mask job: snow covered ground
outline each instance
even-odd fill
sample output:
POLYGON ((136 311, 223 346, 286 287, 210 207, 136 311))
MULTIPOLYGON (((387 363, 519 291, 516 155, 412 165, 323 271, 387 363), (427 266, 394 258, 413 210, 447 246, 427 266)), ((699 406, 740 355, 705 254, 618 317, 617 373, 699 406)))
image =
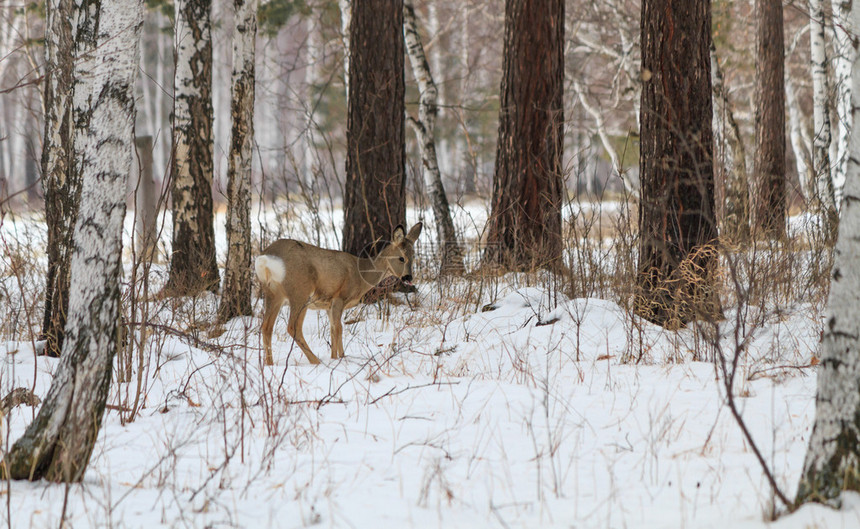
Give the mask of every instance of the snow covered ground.
MULTIPOLYGON (((567 299, 562 293, 509 277, 444 284, 425 280, 418 295, 389 306, 363 306, 346 312, 344 330, 345 360, 328 360, 328 321, 323 313, 308 313, 304 335, 325 364, 311 367, 286 333, 286 308, 274 329, 275 367, 262 366, 258 317, 234 319, 216 340, 192 325, 214 313, 215 296, 149 304, 158 325, 144 340, 143 370, 128 382, 115 382, 98 442, 84 484, 71 486, 23 482, 0 483, 0 525, 11 527, 58 527, 64 511, 71 527, 364 527, 753 528, 860 528, 860 496, 849 495, 841 512, 814 505, 767 523, 772 499, 760 466, 725 404, 723 379, 714 363, 694 361, 714 351, 694 329, 668 332, 634 319, 614 302, 598 299, 567 299), (138 394, 140 411, 128 422, 138 394)), ((814 414, 815 374, 812 364, 820 327, 817 308, 799 304, 769 318, 755 332, 734 388, 743 416, 783 490, 793 498, 814 414)), ((0 329, 0 395, 17 386, 32 387, 44 397, 58 361, 34 356, 29 333, 7 320, 0 329)), ((36 410, 18 406, 0 425, 3 451, 23 432, 36 410)), ((4 293, 38 290, 38 276, 19 282, 4 259, 0 273, 4 293)), ((12 232, 8 222, 1 227, 4 242, 39 238, 38 222, 23 221, 12 232)), ((25 301, 2 298, 4 318, 26 318, 25 301)), ((465 208, 457 214, 460 227, 483 225, 480 208, 465 208)), ((720 326, 722 347, 732 349, 733 313, 720 326)))

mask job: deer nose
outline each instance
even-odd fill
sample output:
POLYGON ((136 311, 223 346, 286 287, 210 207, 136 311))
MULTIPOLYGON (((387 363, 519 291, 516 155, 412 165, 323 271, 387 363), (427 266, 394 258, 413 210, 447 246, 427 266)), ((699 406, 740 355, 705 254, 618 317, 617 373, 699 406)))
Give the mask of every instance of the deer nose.
POLYGON ((407 274, 403 276, 402 275, 401 279, 403 282, 407 284, 411 284, 412 280, 412 276, 411 274, 407 274))

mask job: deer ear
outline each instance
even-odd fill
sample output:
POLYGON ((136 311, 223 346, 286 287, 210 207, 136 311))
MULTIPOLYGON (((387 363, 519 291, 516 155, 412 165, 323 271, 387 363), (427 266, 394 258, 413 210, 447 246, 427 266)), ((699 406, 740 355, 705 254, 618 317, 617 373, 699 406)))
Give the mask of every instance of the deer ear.
POLYGON ((409 231, 409 232, 406 236, 407 240, 408 239, 414 243, 419 236, 423 228, 423 222, 419 222, 413 226, 409 231))
POLYGON ((392 236, 392 244, 400 244, 406 236, 405 235, 405 231, 402 225, 398 225, 394 230, 392 236))

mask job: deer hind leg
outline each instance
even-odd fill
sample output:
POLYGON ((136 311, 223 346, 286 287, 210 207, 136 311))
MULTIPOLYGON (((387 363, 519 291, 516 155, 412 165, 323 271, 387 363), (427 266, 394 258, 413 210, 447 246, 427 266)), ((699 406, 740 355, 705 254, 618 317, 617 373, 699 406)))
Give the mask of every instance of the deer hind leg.
POLYGON ((344 357, 344 350, 342 340, 342 314, 344 305, 341 299, 334 299, 328 312, 331 330, 331 357, 335 359, 344 357))
POLYGON ((265 305, 264 314, 261 331, 262 331, 263 345, 265 356, 265 365, 273 365, 272 344, 272 338, 273 328, 283 303, 282 299, 280 300, 271 294, 267 293, 265 297, 265 305))
POLYGON ((288 323, 288 332, 304 353, 311 364, 320 364, 321 362, 318 357, 314 354, 305 340, 303 334, 303 323, 307 308, 305 304, 295 304, 290 302, 290 315, 288 323))

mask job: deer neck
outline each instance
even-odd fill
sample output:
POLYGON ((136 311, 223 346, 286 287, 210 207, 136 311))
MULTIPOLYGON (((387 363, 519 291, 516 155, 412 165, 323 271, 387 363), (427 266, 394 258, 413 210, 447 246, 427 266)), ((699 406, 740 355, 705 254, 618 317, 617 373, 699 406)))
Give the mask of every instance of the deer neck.
POLYGON ((379 284, 386 277, 390 275, 387 270, 381 269, 375 264, 374 259, 359 257, 357 261, 357 269, 361 279, 362 279, 362 296, 367 292, 379 284))

